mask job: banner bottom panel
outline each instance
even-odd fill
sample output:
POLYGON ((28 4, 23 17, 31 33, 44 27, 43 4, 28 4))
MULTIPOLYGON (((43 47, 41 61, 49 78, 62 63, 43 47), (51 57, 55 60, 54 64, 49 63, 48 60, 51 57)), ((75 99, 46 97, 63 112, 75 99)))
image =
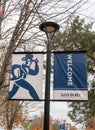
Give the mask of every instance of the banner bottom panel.
POLYGON ((88 100, 88 91, 86 90, 54 90, 53 97, 54 100, 88 100))

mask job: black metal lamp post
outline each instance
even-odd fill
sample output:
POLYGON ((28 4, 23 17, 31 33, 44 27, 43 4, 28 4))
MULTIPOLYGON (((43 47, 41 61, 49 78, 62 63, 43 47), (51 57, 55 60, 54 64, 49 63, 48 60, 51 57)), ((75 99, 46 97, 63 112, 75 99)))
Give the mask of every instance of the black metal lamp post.
POLYGON ((46 83, 45 94, 45 98, 44 113, 44 130, 49 130, 49 118, 50 114, 49 116, 50 110, 50 79, 51 65, 51 42, 56 31, 59 30, 59 26, 60 27, 57 23, 53 22, 45 22, 43 23, 39 26, 39 28, 40 30, 46 33, 47 39, 47 54, 46 69, 46 83))

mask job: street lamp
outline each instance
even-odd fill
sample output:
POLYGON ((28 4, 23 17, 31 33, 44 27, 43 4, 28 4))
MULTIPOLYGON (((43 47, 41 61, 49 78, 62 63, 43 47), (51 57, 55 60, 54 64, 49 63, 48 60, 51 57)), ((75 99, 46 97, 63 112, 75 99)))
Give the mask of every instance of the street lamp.
POLYGON ((47 39, 47 49, 46 54, 47 52, 46 67, 46 81, 45 92, 45 96, 44 111, 44 130, 49 130, 49 118, 50 114, 49 116, 50 110, 50 79, 51 65, 51 42, 56 31, 58 31, 60 27, 57 23, 53 22, 45 22, 41 24, 40 23, 39 29, 44 32, 46 33, 47 39))

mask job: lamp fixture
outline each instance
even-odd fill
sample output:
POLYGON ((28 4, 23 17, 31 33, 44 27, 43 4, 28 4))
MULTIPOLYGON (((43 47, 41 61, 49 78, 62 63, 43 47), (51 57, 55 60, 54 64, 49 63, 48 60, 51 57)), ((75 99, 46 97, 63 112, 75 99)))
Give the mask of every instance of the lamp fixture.
POLYGON ((57 23, 53 22, 48 21, 50 22, 45 22, 41 24, 40 23, 39 29, 44 32, 48 33, 52 33, 57 31, 57 29, 58 31, 60 27, 57 23))

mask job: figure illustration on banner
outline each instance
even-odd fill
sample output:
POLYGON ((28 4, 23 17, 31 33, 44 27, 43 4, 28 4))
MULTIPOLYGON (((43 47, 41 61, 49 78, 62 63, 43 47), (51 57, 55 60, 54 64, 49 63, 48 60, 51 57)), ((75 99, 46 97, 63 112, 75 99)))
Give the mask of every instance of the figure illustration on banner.
POLYGON ((27 80, 26 82, 26 78, 28 75, 32 75, 34 76, 38 74, 39 72, 38 59, 36 58, 37 59, 33 59, 33 54, 27 54, 21 59, 23 62, 21 65, 17 64, 13 64, 11 70, 11 76, 13 76, 9 79, 12 81, 14 81, 14 83, 12 87, 12 89, 9 93, 8 98, 11 99, 16 93, 20 87, 24 88, 24 89, 28 90, 29 93, 32 98, 38 100, 39 98, 39 97, 33 86, 29 83, 28 82, 27 80), (34 68, 31 67, 32 63, 35 64, 34 68))

